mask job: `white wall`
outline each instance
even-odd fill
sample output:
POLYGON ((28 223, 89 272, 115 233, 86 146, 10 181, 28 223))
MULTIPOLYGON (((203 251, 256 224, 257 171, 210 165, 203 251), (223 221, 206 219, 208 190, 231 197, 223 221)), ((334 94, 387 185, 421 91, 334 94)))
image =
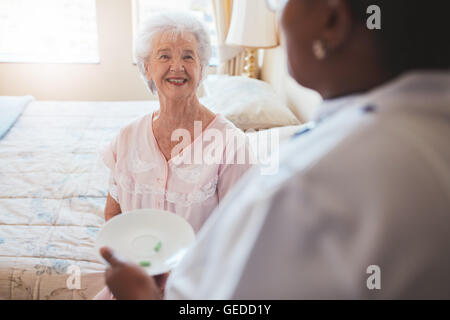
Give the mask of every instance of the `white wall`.
POLYGON ((132 56, 132 13, 131 0, 97 0, 97 19, 99 38, 100 64, 38 64, 16 63, 0 63, 0 95, 18 96, 23 95, 32 95, 39 100, 88 100, 92 101, 133 100, 147 100, 152 98, 139 75, 137 68, 133 63, 132 56))
MULTIPOLYGON (((100 64, 42 64, 20 63, 0 63, 0 95, 18 96, 25 95, 31 95, 40 100, 56 100, 109 101, 142 100, 154 99, 145 86, 132 59, 132 0, 97 0, 97 19, 99 38, 100 64)), ((286 58, 282 47, 264 51, 263 65, 261 74, 262 79, 272 84, 275 89, 284 96, 287 102, 301 119, 308 120, 314 112, 319 98, 315 93, 298 85, 288 75, 286 65, 286 58)))

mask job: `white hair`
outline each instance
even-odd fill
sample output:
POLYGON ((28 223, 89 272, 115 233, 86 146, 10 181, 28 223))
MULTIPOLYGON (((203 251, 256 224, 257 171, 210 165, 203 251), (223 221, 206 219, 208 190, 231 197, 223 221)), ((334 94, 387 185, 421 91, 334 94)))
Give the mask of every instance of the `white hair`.
POLYGON ((157 91, 156 86, 153 80, 148 81, 146 74, 146 65, 152 53, 152 41, 155 35, 160 33, 171 32, 175 37, 186 32, 192 33, 196 39, 198 47, 197 49, 202 69, 202 73, 200 82, 206 78, 208 71, 209 61, 212 54, 211 42, 206 28, 203 23, 196 18, 193 14, 188 11, 164 11, 152 15, 146 20, 142 22, 136 37, 134 53, 138 69, 149 89, 154 95, 157 91))

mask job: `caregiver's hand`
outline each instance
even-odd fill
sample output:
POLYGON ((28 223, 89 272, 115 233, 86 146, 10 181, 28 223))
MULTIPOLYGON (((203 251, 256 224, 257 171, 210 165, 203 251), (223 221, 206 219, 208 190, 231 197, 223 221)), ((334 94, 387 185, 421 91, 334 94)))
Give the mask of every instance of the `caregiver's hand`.
POLYGON ((167 278, 167 274, 159 276, 155 278, 148 276, 144 269, 136 264, 124 261, 117 257, 111 249, 107 247, 102 247, 100 250, 101 256, 111 265, 106 269, 105 276, 105 281, 110 290, 117 299, 122 300, 153 300, 162 299, 163 295, 163 289, 167 278))

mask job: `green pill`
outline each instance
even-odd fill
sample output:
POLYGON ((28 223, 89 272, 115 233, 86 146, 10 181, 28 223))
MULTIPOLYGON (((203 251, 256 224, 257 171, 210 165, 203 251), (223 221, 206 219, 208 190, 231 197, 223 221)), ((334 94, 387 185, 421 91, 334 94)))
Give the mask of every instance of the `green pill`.
POLYGON ((155 245, 154 250, 156 252, 158 252, 160 249, 162 245, 162 242, 161 241, 157 241, 159 242, 155 245))
POLYGON ((150 267, 151 265, 150 261, 140 261, 139 264, 141 267, 150 267))

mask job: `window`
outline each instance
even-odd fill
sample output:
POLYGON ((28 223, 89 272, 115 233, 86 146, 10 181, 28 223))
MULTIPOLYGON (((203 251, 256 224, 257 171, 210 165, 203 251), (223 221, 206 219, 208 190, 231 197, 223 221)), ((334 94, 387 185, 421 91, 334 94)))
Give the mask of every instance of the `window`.
POLYGON ((212 47, 212 56, 210 61, 210 65, 216 66, 218 61, 217 48, 217 39, 215 23, 213 13, 212 5, 210 0, 134 0, 134 31, 137 30, 139 23, 149 15, 154 12, 170 9, 175 9, 190 10, 201 20, 205 23, 210 35, 212 47))
POLYGON ((96 5, 95 0, 0 0, 0 62, 62 63, 99 63, 98 40, 96 17, 96 5))

